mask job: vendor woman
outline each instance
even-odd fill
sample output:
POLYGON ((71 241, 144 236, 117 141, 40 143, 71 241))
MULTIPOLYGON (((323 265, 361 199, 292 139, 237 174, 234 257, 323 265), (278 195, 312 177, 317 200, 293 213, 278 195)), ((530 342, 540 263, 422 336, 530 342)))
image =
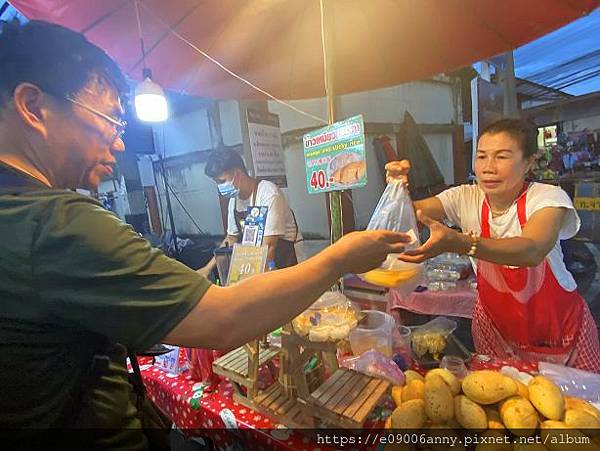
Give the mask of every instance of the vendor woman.
MULTIPOLYGON (((409 262, 420 262, 444 252, 455 252, 471 256, 477 275, 478 295, 473 314, 472 330, 476 352, 492 356, 532 361, 548 361, 600 373, 600 349, 596 324, 585 301, 577 291, 576 283, 564 264, 560 241, 571 238, 579 231, 580 220, 568 195, 560 187, 538 183, 527 183, 526 177, 534 162, 537 148, 537 129, 518 119, 503 119, 484 129, 479 138, 474 166, 478 184, 454 187, 430 198, 415 202, 418 220, 430 229, 430 238, 419 248, 406 252, 400 259, 409 262), (441 223, 446 219, 461 227, 462 234, 441 223)), ((391 162, 386 167, 390 178, 405 178, 410 168, 409 161, 391 162)))
MULTIPOLYGON (((292 266, 304 259, 303 246, 303 239, 295 217, 282 191, 272 182, 265 180, 258 180, 250 176, 240 155, 236 151, 228 149, 214 151, 209 157, 205 167, 205 174, 214 180, 221 195, 229 199, 228 208, 228 217, 226 237, 223 244, 231 244, 241 241, 244 224, 250 206, 268 207, 264 229, 263 244, 268 245, 268 251, 267 260, 270 266, 280 269, 292 266)), ((213 258, 200 272, 208 273, 213 268, 215 263, 213 258)))

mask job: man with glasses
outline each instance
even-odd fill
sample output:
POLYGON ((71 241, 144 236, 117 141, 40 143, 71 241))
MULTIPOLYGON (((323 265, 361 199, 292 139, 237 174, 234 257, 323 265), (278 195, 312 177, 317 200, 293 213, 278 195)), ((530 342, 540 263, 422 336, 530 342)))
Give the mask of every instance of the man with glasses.
MULTIPOLYGON (((302 311, 346 272, 364 272, 379 265, 389 252, 400 252, 408 236, 390 232, 367 232, 350 234, 318 255, 289 269, 263 274, 228 288, 214 286, 194 271, 162 254, 96 201, 71 190, 77 188, 96 190, 102 178, 111 175, 117 152, 124 152, 122 102, 129 90, 120 69, 102 50, 88 42, 83 35, 53 24, 33 20, 27 24, 3 23, 0 32, 0 383, 0 428, 21 429, 20 439, 49 438, 43 428, 72 427, 94 428, 94 435, 78 449, 145 449, 147 445, 131 401, 125 361, 126 347, 137 352, 158 342, 215 349, 232 349, 287 322, 302 311), (87 376, 100 360, 106 365, 92 384, 87 376)), ((20 442, 21 449, 33 449, 20 442)))

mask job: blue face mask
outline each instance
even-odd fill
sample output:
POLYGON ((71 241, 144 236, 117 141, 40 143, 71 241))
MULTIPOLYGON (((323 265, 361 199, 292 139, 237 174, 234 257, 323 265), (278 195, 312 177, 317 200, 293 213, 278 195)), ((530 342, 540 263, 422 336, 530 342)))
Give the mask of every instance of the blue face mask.
POLYGON ((232 198, 236 197, 239 193, 239 189, 235 187, 233 181, 227 181, 217 185, 220 194, 225 197, 228 198, 232 198))

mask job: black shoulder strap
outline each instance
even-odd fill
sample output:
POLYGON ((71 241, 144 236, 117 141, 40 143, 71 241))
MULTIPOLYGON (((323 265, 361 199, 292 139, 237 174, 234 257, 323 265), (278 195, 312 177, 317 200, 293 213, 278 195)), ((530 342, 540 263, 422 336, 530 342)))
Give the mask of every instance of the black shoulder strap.
POLYGON ((104 337, 99 335, 91 339, 91 344, 89 348, 86 352, 85 358, 89 363, 86 369, 84 368, 74 388, 70 394, 70 397, 64 412, 63 419, 63 425, 69 427, 77 424, 82 410, 84 406, 84 398, 96 385, 98 381, 108 370, 110 363, 110 358, 107 354, 111 343, 104 337))
POLYGON ((142 397, 145 395, 146 391, 143 381, 139 365, 136 354, 130 351, 129 350, 128 355, 133 372, 133 375, 130 380, 134 389, 138 396, 142 397))

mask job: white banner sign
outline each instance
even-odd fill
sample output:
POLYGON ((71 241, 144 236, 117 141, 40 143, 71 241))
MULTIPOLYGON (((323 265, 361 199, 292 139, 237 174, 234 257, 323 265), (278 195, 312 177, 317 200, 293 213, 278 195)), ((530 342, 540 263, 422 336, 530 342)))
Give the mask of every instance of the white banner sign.
POLYGON ((286 172, 279 125, 279 117, 275 114, 259 111, 251 110, 247 110, 247 114, 249 138, 255 177, 272 181, 280 187, 287 187, 286 172))

